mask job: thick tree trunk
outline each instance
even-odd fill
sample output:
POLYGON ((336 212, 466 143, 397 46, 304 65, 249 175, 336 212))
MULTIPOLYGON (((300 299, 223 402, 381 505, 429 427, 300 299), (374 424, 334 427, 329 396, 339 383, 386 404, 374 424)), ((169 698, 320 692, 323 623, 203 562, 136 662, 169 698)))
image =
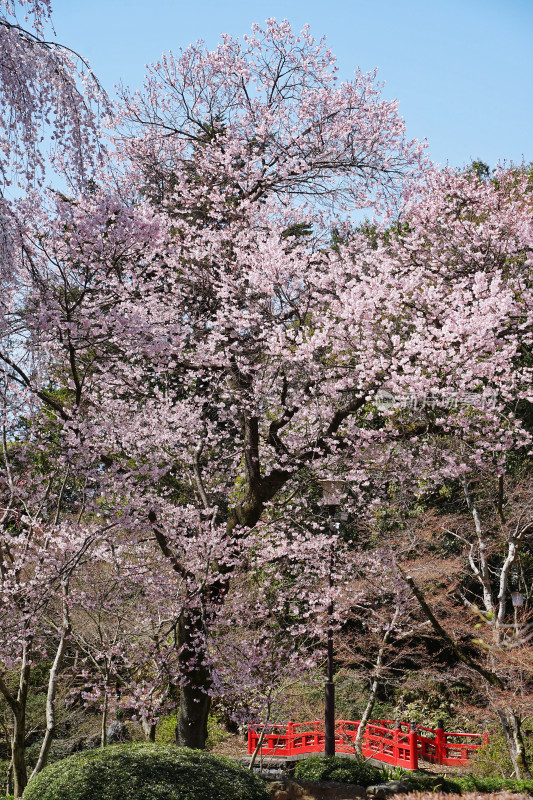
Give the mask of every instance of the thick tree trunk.
POLYGON ((180 703, 178 719, 176 730, 176 741, 177 745, 197 749, 204 749, 207 738, 207 723, 211 702, 209 691, 211 685, 210 672, 206 664, 205 637, 201 619, 195 612, 191 613, 186 611, 181 616, 178 628, 179 661, 183 683, 180 689, 180 703))
POLYGON ((180 704, 178 720, 176 731, 176 742, 180 746, 196 749, 205 749, 208 734, 207 723, 211 702, 211 698, 202 689, 189 686, 182 686, 180 693, 180 704))
POLYGON ((530 779, 531 777, 525 749, 521 727, 522 720, 511 708, 498 710, 498 716, 499 716, 510 756, 513 764, 516 779, 530 779))

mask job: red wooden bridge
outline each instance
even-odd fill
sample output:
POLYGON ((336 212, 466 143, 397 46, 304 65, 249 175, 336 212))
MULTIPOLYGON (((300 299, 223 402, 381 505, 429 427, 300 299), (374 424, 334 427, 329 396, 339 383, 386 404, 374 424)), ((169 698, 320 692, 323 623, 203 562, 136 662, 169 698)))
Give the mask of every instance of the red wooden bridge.
MULTIPOLYGON (((362 737, 361 751, 364 757, 380 760, 388 764, 411 770, 417 770, 419 760, 441 765, 455 766, 468 764, 480 746, 488 740, 488 734, 446 732, 443 728, 431 729, 408 723, 385 720, 374 720, 368 723, 362 737)), ((263 724, 250 725, 248 729, 248 754, 254 754, 263 733, 263 739, 258 753, 265 756, 291 757, 323 752, 325 743, 324 720, 310 722, 281 724, 268 724, 263 732, 263 724)), ((360 721, 338 720, 336 726, 335 753, 355 754, 354 743, 360 721)))

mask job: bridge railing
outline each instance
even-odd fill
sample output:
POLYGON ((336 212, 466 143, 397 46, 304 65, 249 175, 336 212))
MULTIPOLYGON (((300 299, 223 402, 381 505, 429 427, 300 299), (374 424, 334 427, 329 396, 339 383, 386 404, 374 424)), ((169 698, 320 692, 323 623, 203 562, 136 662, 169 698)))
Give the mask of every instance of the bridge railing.
POLYGON ((388 720, 368 722, 362 738, 361 751, 363 756, 379 760, 394 766, 399 766, 408 769, 418 769, 416 733, 408 723, 398 723, 388 720))
MULTIPOLYGON (((469 762, 482 744, 488 740, 487 735, 452 732, 446 732, 441 728, 433 729, 422 727, 417 728, 409 723, 389 720, 373 720, 367 724, 360 744, 363 757, 380 760, 391 765, 417 770, 418 758, 439 765, 463 765, 469 762)), ((288 724, 267 724, 263 732, 263 724, 250 724, 248 730, 248 751, 251 755, 258 746, 261 734, 263 738, 259 752, 266 756, 288 757, 323 752, 325 748, 324 720, 297 723, 290 720, 288 724)), ((355 741, 360 721, 337 720, 336 724, 335 749, 336 753, 355 753, 355 741)))

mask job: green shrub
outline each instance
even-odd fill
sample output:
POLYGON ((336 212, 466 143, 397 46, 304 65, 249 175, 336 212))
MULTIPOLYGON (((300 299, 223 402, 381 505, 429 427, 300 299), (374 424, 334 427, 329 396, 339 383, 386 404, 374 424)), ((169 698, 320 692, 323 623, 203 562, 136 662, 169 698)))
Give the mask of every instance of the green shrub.
POLYGON ((322 757, 318 756, 308 758, 297 763, 295 770, 295 778, 312 781, 327 781, 354 784, 365 787, 388 780, 386 773, 364 761, 353 758, 333 757, 322 757))
POLYGON ((473 792, 475 791, 483 793, 508 791, 524 793, 533 795, 533 780, 523 780, 507 779, 492 777, 481 778, 477 776, 465 774, 466 775, 454 777, 454 783, 459 785, 461 791, 466 792, 473 792))
POLYGON ((228 739, 229 735, 227 731, 216 714, 209 714, 207 723, 208 737, 206 743, 206 749, 211 750, 228 739))
POLYGON ((175 744, 176 740, 175 732, 178 719, 176 714, 172 714, 160 719, 156 727, 156 733, 155 738, 157 743, 166 744, 175 744))
MULTIPOLYGON (((174 744, 176 740, 175 733, 178 720, 177 714, 174 714, 161 718, 156 728, 156 742, 160 742, 163 744, 174 744)), ((206 743, 206 750, 213 750, 217 745, 227 740, 229 735, 215 714, 209 714, 207 724, 208 737, 206 743)))
POLYGON ((461 788, 457 785, 453 785, 453 781, 446 780, 445 776, 432 775, 421 773, 406 773, 401 776, 401 780, 406 782, 410 786, 413 791, 424 792, 432 792, 437 790, 444 791, 452 791, 459 792, 461 788))
POLYGON ((441 792, 417 792, 416 794, 400 795, 395 795, 395 800, 527 800, 530 796, 522 793, 518 794, 511 792, 481 794, 478 792, 469 792, 462 794, 452 793, 454 794, 445 794, 441 792))
POLYGON ((102 749, 76 754, 49 766, 31 781, 24 793, 24 800, 216 800, 267 800, 268 794, 262 781, 231 760, 202 751, 144 743, 136 744, 115 745, 102 749))
POLYGON ((497 793, 506 791, 514 793, 521 793, 533 795, 533 780, 520 780, 496 778, 481 778, 472 774, 456 775, 451 779, 444 776, 438 776, 413 773, 402 778, 410 785, 412 791, 421 792, 431 792, 440 791, 459 794, 464 793, 497 793))
MULTIPOLYGON (((474 771, 477 776, 490 778, 495 776, 509 778, 514 777, 514 771, 511 759, 502 730, 498 727, 489 729, 489 741, 480 748, 475 755, 473 762, 474 771)), ((530 723, 523 726, 524 743, 528 762, 533 764, 533 731, 530 723)))

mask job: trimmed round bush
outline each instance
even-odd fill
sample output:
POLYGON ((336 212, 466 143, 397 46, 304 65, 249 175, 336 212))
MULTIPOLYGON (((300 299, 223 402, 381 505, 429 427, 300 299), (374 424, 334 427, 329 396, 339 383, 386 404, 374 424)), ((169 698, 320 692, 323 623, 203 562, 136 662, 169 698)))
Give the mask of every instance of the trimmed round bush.
POLYGON ((319 781, 353 784, 365 787, 380 783, 385 779, 383 771, 362 760, 344 757, 322 757, 318 756, 308 758, 297 763, 295 770, 295 778, 310 781, 319 781))
POLYGON ((76 754, 48 766, 28 784, 23 796, 24 800, 267 800, 268 794, 263 782, 239 765, 229 759, 198 750, 142 743, 138 744, 114 745, 102 749, 76 754))
POLYGON ((472 793, 471 792, 460 794, 452 794, 441 792, 414 792, 407 794, 398 794, 394 795, 394 800, 482 800, 512 800, 530 800, 531 796, 529 793, 523 794, 516 794, 511 792, 482 794, 478 792, 472 793))

